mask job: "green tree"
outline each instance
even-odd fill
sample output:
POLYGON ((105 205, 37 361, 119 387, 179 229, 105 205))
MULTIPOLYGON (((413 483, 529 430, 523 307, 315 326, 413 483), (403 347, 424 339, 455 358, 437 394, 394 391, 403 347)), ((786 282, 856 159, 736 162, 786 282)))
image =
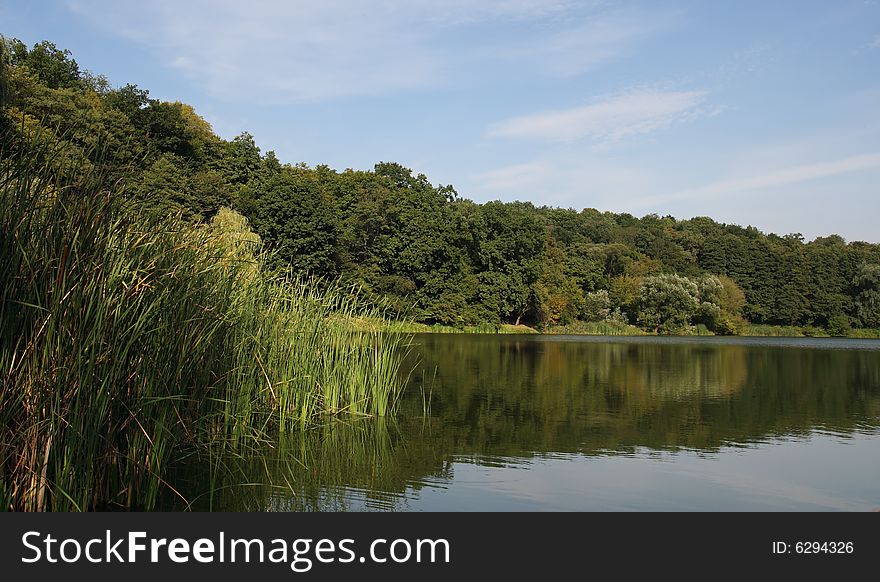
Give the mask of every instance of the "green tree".
POLYGON ((0 121, 2 121, 3 113, 10 97, 10 92, 7 69, 10 65, 12 56, 6 39, 0 34, 0 121))
POLYGON ((696 281, 698 289, 697 300, 699 304, 695 318, 695 323, 701 323, 706 326, 709 330, 715 331, 719 328, 722 317, 722 295, 724 291, 724 287, 717 277, 710 275, 704 275, 696 281))
POLYGON ((867 327, 880 327, 880 264, 870 264, 866 263, 861 265, 853 281, 856 292, 856 314, 862 326, 867 327))
POLYGON ((589 293, 608 288, 608 280, 605 273, 606 254, 604 250, 605 245, 588 243, 577 243, 567 249, 566 274, 574 279, 584 293, 589 293))
POLYGON ((57 48, 55 44, 48 41, 43 41, 34 45, 32 49, 28 51, 25 57, 19 56, 25 66, 33 72, 45 86, 52 89, 67 88, 79 88, 81 78, 78 64, 72 57, 70 51, 66 49, 62 50, 57 48))
POLYGON ((698 285, 686 277, 674 274, 661 274, 647 277, 641 285, 639 301, 639 322, 644 327, 660 333, 675 333, 688 325, 700 307, 698 285))
POLYGON ((851 332, 851 323, 849 317, 841 314, 831 316, 828 320, 827 330, 830 335, 836 337, 845 337, 851 332))
POLYGON ((551 235, 545 243, 544 250, 540 261, 541 271, 537 280, 533 285, 535 319, 539 325, 543 326, 569 323, 575 320, 584 307, 584 297, 583 292, 575 280, 566 274, 565 266, 567 258, 564 252, 551 235))
POLYGON ((198 218, 193 209, 186 172, 180 159, 171 154, 164 154, 157 159, 142 175, 140 180, 132 185, 131 190, 134 194, 145 202, 149 207, 180 214, 185 218, 192 220, 198 218))
POLYGON ((473 261, 480 284, 480 301, 496 313, 500 321, 518 324, 525 317, 533 303, 533 286, 541 272, 540 257, 544 247, 546 228, 531 204, 490 202, 479 207, 476 219, 472 224, 475 240, 473 261))
POLYGON ((11 124, 7 116, 6 111, 7 105, 9 104, 11 95, 9 77, 9 68, 11 64, 12 55, 6 38, 0 35, 0 150, 5 151, 10 147, 7 143, 10 138, 8 131, 11 124))
POLYGON ((742 316, 742 312, 745 304, 745 296, 742 290, 732 278, 722 275, 717 278, 722 287, 719 297, 720 303, 721 316, 716 323, 713 331, 722 335, 735 335, 739 333, 744 323, 742 316))
POLYGON ((203 170, 189 176, 187 181, 188 197, 188 204, 193 213, 199 220, 208 221, 212 219, 222 207, 231 205, 233 201, 233 194, 230 186, 219 172, 212 170, 203 170))
POLYGON ((230 184, 240 186, 247 184, 256 178, 262 169, 271 170, 271 173, 276 173, 281 169, 274 155, 268 156, 266 164, 261 157, 260 149, 256 144, 254 138, 250 133, 244 132, 229 142, 224 142, 222 149, 215 156, 209 165, 224 175, 230 184))
POLYGON ((584 306, 581 314, 584 320, 589 321, 604 321, 611 315, 611 301, 607 290, 600 290, 586 294, 584 301, 584 306))
POLYGON ((178 102, 169 102, 151 101, 149 105, 141 112, 140 116, 143 120, 145 130, 151 149, 160 155, 167 153, 175 155, 186 161, 198 161, 204 147, 206 139, 213 135, 209 125, 193 111, 192 107, 178 102))
POLYGON ((297 168, 285 168, 282 172, 271 178, 255 198, 249 219, 255 231, 271 250, 277 252, 277 257, 297 271, 314 275, 335 276, 337 272, 337 255, 336 242, 339 226, 333 210, 333 202, 309 170, 297 168))

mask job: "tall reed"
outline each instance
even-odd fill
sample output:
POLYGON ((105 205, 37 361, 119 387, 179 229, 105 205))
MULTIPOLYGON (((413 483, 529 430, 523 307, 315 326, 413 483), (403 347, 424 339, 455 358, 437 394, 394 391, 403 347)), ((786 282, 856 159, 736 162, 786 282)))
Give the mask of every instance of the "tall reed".
POLYGON ((211 226, 192 226, 172 217, 149 214, 81 168, 58 170, 51 149, 32 142, 0 154, 0 503, 3 508, 23 510, 151 509, 161 492, 177 490, 167 479, 169 467, 185 456, 199 455, 219 464, 225 453, 257 446, 270 434, 304 425, 325 414, 381 416, 393 413, 400 392, 399 355, 405 336, 357 331, 342 322, 353 317, 381 318, 383 313, 362 307, 352 290, 319 287, 307 281, 269 273, 243 218, 225 210, 211 226))

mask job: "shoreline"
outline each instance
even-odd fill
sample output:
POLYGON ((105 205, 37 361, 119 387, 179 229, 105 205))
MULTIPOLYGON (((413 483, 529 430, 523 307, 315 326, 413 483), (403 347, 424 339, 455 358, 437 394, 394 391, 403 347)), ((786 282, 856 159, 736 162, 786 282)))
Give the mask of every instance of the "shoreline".
POLYGON ((864 328, 853 329, 846 335, 831 335, 824 329, 812 327, 774 326, 754 324, 746 324, 740 333, 725 335, 716 334, 693 326, 686 333, 662 334, 646 331, 630 324, 616 324, 610 325, 606 322, 580 322, 564 326, 557 326, 542 330, 530 326, 505 324, 487 324, 476 326, 466 326, 461 328, 436 324, 432 325, 422 323, 394 321, 384 325, 361 321, 353 323, 360 331, 386 331, 404 333, 469 334, 500 335, 572 335, 610 337, 751 337, 759 338, 776 337, 788 338, 857 339, 880 339, 880 329, 864 328))

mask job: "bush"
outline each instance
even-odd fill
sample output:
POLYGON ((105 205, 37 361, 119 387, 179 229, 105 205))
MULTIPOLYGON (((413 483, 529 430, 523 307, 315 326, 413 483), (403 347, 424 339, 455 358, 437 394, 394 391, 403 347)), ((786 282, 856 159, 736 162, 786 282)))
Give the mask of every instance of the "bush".
POLYGON ((849 318, 845 315, 839 314, 829 318, 828 321, 827 330, 830 335, 836 337, 847 337, 851 331, 851 324, 849 318))

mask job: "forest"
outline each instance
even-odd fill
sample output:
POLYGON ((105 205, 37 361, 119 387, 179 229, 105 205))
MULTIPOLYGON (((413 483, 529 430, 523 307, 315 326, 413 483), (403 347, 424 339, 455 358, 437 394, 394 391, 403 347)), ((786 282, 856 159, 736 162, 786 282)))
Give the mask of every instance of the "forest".
POLYGON ((609 329, 640 329, 650 333, 693 333, 740 334, 768 326, 794 326, 809 334, 852 335, 859 329, 880 328, 880 244, 848 240, 834 234, 807 242, 799 233, 780 235, 700 217, 683 220, 652 214, 642 217, 596 210, 537 206, 527 201, 474 203, 447 184, 435 184, 398 163, 380 160, 370 171, 284 163, 271 151, 262 152, 248 132, 226 141, 189 104, 151 99, 149 91, 134 84, 114 86, 104 77, 81 68, 71 53, 45 40, 30 47, 12 37, 0 41, 0 154, 13 156, 25 136, 38 134, 53 143, 60 164, 68 163, 70 171, 98 175, 119 194, 196 224, 209 223, 226 207, 242 214, 270 252, 272 264, 316 280, 359 287, 369 302, 389 307, 397 317, 427 324, 453 327, 527 325, 543 331, 600 321, 609 329))

